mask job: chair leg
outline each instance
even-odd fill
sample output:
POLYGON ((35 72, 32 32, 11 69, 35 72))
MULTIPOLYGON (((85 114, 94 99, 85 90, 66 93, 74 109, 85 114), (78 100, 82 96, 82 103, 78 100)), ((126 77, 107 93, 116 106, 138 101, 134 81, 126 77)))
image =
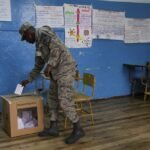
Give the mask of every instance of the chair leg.
POLYGON ((89 100, 89 105, 90 109, 91 119, 92 125, 94 125, 94 122, 93 111, 91 102, 89 100))
MULTIPOLYGON (((67 118, 66 116, 64 119, 64 128, 66 129, 67 128, 67 124, 70 123, 68 119, 67 118)), ((75 104, 77 112, 78 110, 82 110, 81 107, 82 105, 79 103, 80 104, 75 104)))
POLYGON ((145 95, 144 93, 144 101, 146 101, 147 97, 146 93, 145 95))
POLYGON ((135 91, 136 81, 134 80, 133 79, 132 83, 131 87, 132 85, 131 89, 131 93, 134 98, 135 94, 135 91))
MULTIPOLYGON (((91 117, 91 125, 94 125, 94 119, 93 114, 94 116, 93 112, 92 105, 90 101, 88 101, 89 107, 89 111, 86 113, 89 113, 91 117)), ((83 105, 82 103, 78 103, 77 105, 76 103, 76 110, 80 112, 81 113, 81 117, 83 112, 84 114, 83 105)), ((64 122, 64 127, 66 130, 68 122, 68 121, 67 117, 65 117, 64 122)), ((86 111, 85 110, 85 112, 86 112, 86 111)), ((82 118, 83 118, 83 117, 82 116, 82 118)))
POLYGON ((144 94, 144 102, 146 102, 147 98, 148 86, 148 84, 146 84, 144 94))
POLYGON ((86 116, 84 116, 85 112, 86 112, 83 105, 85 104, 81 102, 80 104, 81 114, 83 114, 83 115, 82 119, 86 124, 86 116), (83 119, 84 119, 85 120, 83 120, 83 119))

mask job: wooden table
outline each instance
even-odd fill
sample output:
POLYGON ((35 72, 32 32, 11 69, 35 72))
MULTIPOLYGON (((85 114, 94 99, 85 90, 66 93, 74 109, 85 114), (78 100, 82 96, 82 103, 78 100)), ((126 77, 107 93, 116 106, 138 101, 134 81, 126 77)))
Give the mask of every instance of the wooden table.
MULTIPOLYGON (((123 64, 124 67, 128 68, 129 72, 129 80, 132 81, 132 74, 135 74, 137 69, 138 70, 139 70, 143 72, 146 70, 147 66, 146 65, 132 64, 123 64)), ((134 77, 133 76, 133 78, 134 78, 134 77)))

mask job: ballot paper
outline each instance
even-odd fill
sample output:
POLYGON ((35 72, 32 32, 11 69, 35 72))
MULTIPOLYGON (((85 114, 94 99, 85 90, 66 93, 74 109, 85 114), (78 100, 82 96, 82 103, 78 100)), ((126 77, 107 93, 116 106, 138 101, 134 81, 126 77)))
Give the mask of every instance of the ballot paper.
POLYGON ((18 95, 21 95, 24 87, 20 84, 17 84, 17 86, 14 93, 18 95))
POLYGON ((25 110, 21 111, 21 116, 19 117, 20 116, 17 117, 18 125, 18 129, 22 129, 36 127, 38 124, 37 120, 33 115, 32 113, 34 113, 30 110, 25 110))

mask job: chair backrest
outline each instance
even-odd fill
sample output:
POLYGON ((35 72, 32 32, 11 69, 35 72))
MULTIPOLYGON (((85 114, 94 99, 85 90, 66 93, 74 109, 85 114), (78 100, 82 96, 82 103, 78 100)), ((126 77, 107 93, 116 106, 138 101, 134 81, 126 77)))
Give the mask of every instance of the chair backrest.
POLYGON ((94 92, 96 81, 96 79, 94 75, 89 73, 84 73, 83 76, 83 80, 82 78, 83 82, 83 91, 85 94, 85 90, 86 86, 88 86, 92 88, 92 96, 94 96, 94 92))

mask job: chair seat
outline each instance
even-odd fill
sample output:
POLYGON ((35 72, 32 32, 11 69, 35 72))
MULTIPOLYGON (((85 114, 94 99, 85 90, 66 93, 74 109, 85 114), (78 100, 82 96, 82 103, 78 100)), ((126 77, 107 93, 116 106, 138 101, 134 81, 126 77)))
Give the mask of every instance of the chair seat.
POLYGON ((88 96, 82 93, 79 93, 75 92, 73 96, 73 98, 75 101, 76 102, 90 101, 92 98, 91 96, 88 96))
POLYGON ((150 95, 150 90, 149 92, 147 91, 143 93, 149 95, 150 95))

